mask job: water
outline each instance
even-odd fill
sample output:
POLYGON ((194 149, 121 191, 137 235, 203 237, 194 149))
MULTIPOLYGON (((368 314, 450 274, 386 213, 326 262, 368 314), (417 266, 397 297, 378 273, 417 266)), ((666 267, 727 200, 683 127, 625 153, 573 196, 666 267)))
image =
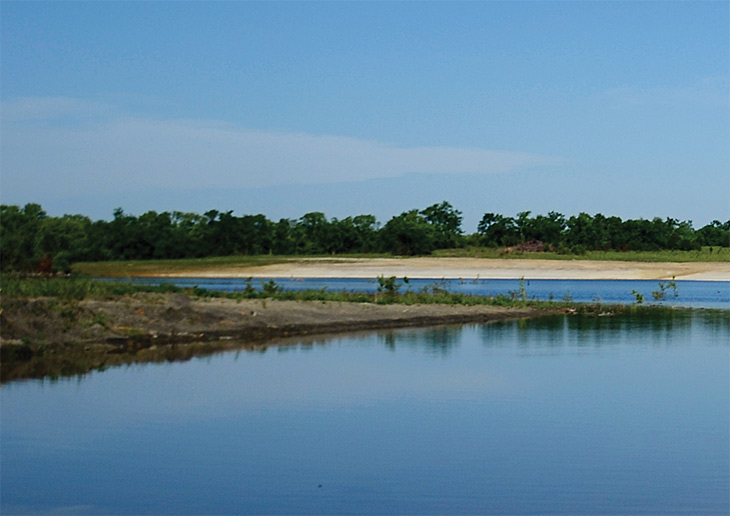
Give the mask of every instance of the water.
MULTIPOLYGON (((659 291, 659 281, 649 280, 525 280, 523 286, 530 299, 563 301, 567 299, 577 302, 600 302, 608 304, 633 304, 636 300, 633 290, 643 294, 645 304, 653 303, 671 306, 730 309, 730 282, 706 281, 676 281, 677 290, 666 289, 663 300, 654 301, 652 292, 659 291)), ((412 279, 406 284, 400 279, 401 291, 418 291, 435 287, 453 292, 486 296, 509 295, 520 291, 520 280, 498 279, 446 280, 412 279)), ((331 292, 347 291, 376 292, 378 285, 376 279, 285 279, 275 278, 275 282, 286 290, 325 289, 331 292)), ((246 280, 241 278, 132 278, 125 281, 148 284, 172 283, 183 287, 199 287, 211 290, 237 291, 246 289, 246 280)), ((252 279, 252 285, 257 288, 270 279, 252 279)))
POLYGON ((177 514, 368 513, 389 514, 478 513, 727 514, 730 496, 730 317, 727 312, 692 311, 660 317, 612 318, 553 317, 491 324, 424 328, 294 340, 261 351, 225 353, 182 363, 136 365, 94 373, 77 379, 14 382, 0 388, 2 513, 83 514, 177 514))

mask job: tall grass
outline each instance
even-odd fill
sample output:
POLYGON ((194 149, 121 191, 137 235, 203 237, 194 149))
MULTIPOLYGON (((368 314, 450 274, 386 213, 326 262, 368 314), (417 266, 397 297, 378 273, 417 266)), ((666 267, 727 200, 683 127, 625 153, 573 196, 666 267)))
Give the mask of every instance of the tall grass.
POLYGON ((658 262, 730 262, 730 248, 724 247, 704 247, 700 250, 685 251, 679 250, 645 251, 588 251, 584 254, 561 254, 553 252, 536 252, 532 253, 512 252, 506 252, 499 249, 475 247, 474 248, 442 250, 432 253, 437 257, 468 257, 479 258, 528 259, 572 260, 658 262))
POLYGON ((167 283, 155 286, 93 280, 87 277, 72 276, 68 277, 24 277, 16 275, 3 275, 0 282, 0 293, 3 298, 18 298, 51 297, 66 300, 81 300, 87 298, 107 298, 144 292, 153 293, 181 293, 198 298, 224 298, 237 300, 248 299, 270 299, 281 300, 347 302, 385 304, 426 304, 521 306, 554 305, 550 303, 529 300, 525 296, 503 295, 488 297, 459 293, 453 293, 441 288, 424 289, 420 291, 364 293, 343 291, 339 292, 331 292, 326 289, 297 291, 285 291, 272 281, 267 288, 260 290, 251 287, 242 291, 230 292, 203 289, 198 287, 184 288, 167 283))
POLYGON ((58 277, 25 277, 12 274, 3 274, 0 280, 0 296, 5 297, 52 297, 67 300, 79 300, 91 297, 108 297, 128 295, 140 292, 153 292, 162 293, 183 292, 183 289, 170 284, 164 284, 157 286, 137 285, 120 282, 108 282, 96 281, 84 276, 58 277))
POLYGON ((244 268, 283 263, 292 259, 292 257, 267 255, 259 256, 237 256, 196 258, 152 260, 104 261, 98 262, 78 262, 73 265, 73 269, 76 273, 99 277, 123 277, 131 275, 147 275, 152 276, 166 273, 192 271, 214 267, 229 268, 244 268))
POLYGON ((611 315, 656 313, 660 310, 670 314, 677 308, 655 305, 603 305, 599 302, 589 303, 575 303, 570 300, 551 300, 545 301, 529 298, 522 283, 518 291, 492 296, 484 296, 452 292, 436 285, 416 291, 399 292, 395 291, 370 293, 341 291, 329 291, 325 288, 314 290, 286 291, 272 281, 268 287, 261 290, 250 287, 240 291, 228 292, 212 290, 197 287, 183 288, 167 283, 159 285, 142 285, 123 282, 112 282, 94 280, 87 277, 23 277, 15 275, 2 275, 0 283, 0 301, 10 298, 25 298, 46 297, 57 298, 67 301, 76 301, 88 298, 99 298, 106 299, 141 293, 181 293, 194 298, 219 298, 236 300, 253 299, 267 299, 291 301, 311 301, 410 305, 419 304, 463 305, 468 306, 484 305, 508 307, 524 307, 564 309, 574 313, 611 315))

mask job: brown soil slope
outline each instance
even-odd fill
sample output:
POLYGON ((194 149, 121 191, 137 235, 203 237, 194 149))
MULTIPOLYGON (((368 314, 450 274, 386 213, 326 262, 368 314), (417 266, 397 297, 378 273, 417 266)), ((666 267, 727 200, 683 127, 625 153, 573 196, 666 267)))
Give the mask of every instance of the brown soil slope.
POLYGON ((489 321, 545 315, 548 310, 486 306, 436 305, 384 305, 340 302, 209 299, 195 299, 182 294, 138 294, 109 300, 90 299, 76 302, 65 302, 47 298, 25 299, 5 299, 0 317, 0 352, 3 382, 15 379, 84 373, 94 369, 135 362, 183 360, 228 349, 265 347, 271 339, 296 336, 373 329, 489 321))
POLYGON ((532 316, 542 313, 534 308, 510 308, 491 306, 429 305, 385 305, 339 302, 213 299, 195 299, 182 294, 137 294, 133 296, 110 300, 86 300, 70 303, 46 298, 6 300, 4 311, 0 314, 2 342, 22 340, 50 345, 106 343, 115 344, 125 341, 172 341, 209 340, 217 338, 261 339, 281 336, 375 328, 485 321, 532 316))

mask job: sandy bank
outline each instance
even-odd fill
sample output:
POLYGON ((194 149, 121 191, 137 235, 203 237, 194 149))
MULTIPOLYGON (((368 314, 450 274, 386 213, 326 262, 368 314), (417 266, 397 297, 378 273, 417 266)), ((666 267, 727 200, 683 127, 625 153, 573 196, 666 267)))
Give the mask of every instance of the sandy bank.
POLYGON ((377 328, 468 322, 479 322, 541 315, 541 309, 492 306, 441 305, 437 304, 411 305, 319 301, 237 300, 218 298, 192 298, 183 294, 137 294, 133 296, 105 300, 93 299, 64 303, 45 298, 8 300, 0 316, 2 324, 2 342, 23 340, 51 345, 95 343, 117 344, 126 341, 156 340, 160 342, 222 338, 253 339, 377 328))
POLYGON ((2 330, 0 345, 2 382, 23 378, 84 373, 94 369, 139 362, 181 360, 231 349, 260 349, 289 337, 405 327, 492 321, 547 315, 552 311, 532 308, 510 308, 493 306, 427 305, 383 305, 341 302, 209 299, 195 299, 182 294, 138 294, 133 296, 106 300, 91 299, 66 303, 46 298, 6 300, 0 315, 2 330))
POLYGON ((216 268, 176 272, 166 276, 173 277, 239 277, 294 278, 374 278, 381 275, 402 277, 432 279, 472 278, 493 279, 580 279, 668 280, 674 277, 679 280, 714 281, 730 281, 730 263, 716 262, 662 263, 576 260, 541 260, 418 257, 412 258, 306 258, 289 262, 255 267, 238 267, 216 268))

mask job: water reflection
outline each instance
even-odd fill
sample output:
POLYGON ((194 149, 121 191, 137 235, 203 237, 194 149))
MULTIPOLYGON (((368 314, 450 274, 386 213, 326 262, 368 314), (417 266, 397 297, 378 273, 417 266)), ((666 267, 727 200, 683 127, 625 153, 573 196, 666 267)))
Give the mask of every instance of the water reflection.
MULTIPOLYGON (((372 332, 365 331, 353 333, 352 337, 374 338, 377 343, 393 351, 410 349, 441 357, 449 357, 463 340, 463 331, 475 328, 484 346, 490 348, 508 346, 516 342, 521 349, 542 349, 555 351, 565 348, 579 349, 614 347, 625 341, 627 334, 641 338, 636 345, 674 345, 678 342, 688 342, 674 337, 690 333, 693 322, 701 323, 712 337, 709 344, 724 345, 730 323, 730 310, 684 310, 668 309, 643 311, 639 314, 615 316, 576 315, 557 315, 472 325, 447 325, 424 328, 391 329, 372 332)), ((342 335, 318 335, 263 342, 230 341, 186 344, 169 347, 163 346, 125 354, 92 353, 86 352, 38 357, 17 361, 5 361, 0 365, 3 382, 34 378, 47 378, 54 380, 62 377, 83 376, 89 373, 132 364, 184 362, 225 352, 264 354, 272 348, 283 354, 292 351, 311 351, 317 348, 326 347, 341 339, 342 335)))
MULTIPOLYGON (((648 303, 652 298, 651 292, 657 290, 659 282, 652 280, 533 280, 525 281, 526 293, 530 299, 571 301, 587 303, 601 301, 607 304, 632 304, 635 300, 632 289, 642 293, 648 303)), ((730 309, 730 282, 714 281, 682 281, 677 281, 679 297, 669 296, 655 304, 701 308, 730 309)), ((452 292, 490 297, 509 294, 520 289, 520 280, 495 279, 472 281, 461 281, 454 279, 443 279, 437 282, 432 279, 411 279, 409 285, 412 291, 431 290, 434 286, 452 292)), ((345 291, 372 292, 377 291, 377 280, 369 279, 320 278, 292 279, 274 278, 275 282, 286 290, 318 290, 325 288, 331 292, 345 291)), ((213 290, 240 291, 246 289, 246 280, 242 278, 151 278, 128 278, 130 282, 146 284, 170 283, 189 288, 197 286, 213 290)), ((253 282, 258 289, 271 278, 260 278, 253 282)))
POLYGON ((587 348, 615 347, 625 342, 629 334, 636 345, 656 344, 669 345, 688 344, 692 339, 675 337, 689 336, 693 325, 698 323, 708 328, 707 335, 712 335, 709 344, 729 344, 725 337, 730 327, 730 312, 718 310, 668 310, 657 312, 648 311, 637 315, 607 316, 587 316, 583 315, 561 316, 551 316, 515 321, 499 322, 479 326, 482 342, 486 347, 504 346, 506 341, 502 338, 505 333, 510 334, 521 347, 537 349, 541 348, 554 349, 569 347, 578 349, 587 348))
POLYGON ((295 513, 319 514, 550 513, 727 514, 730 466, 730 432, 728 426, 728 358, 730 354, 730 318, 725 314, 695 312, 657 321, 644 317, 586 319, 578 316, 290 339, 273 346, 215 354, 184 361, 111 368, 78 381, 12 383, 0 389, 2 485, 1 513, 56 513, 64 508, 87 514, 196 514, 295 513))
MULTIPOLYGON (((711 336, 707 343, 714 345, 730 345, 726 337, 730 327, 730 312, 722 310, 680 310, 673 309, 664 311, 646 311, 636 315, 606 316, 586 315, 559 315, 475 324, 448 325, 426 328, 412 328, 385 330, 370 332, 360 332, 354 335, 372 336, 377 343, 392 351, 403 350, 419 351, 434 356, 448 357, 464 342, 464 332, 476 332, 483 346, 489 348, 510 347, 516 344, 522 349, 587 349, 614 348, 630 340, 635 345, 661 344, 671 346, 691 343, 691 329, 693 324, 700 324, 708 330, 703 334, 711 336)), ((278 349, 282 352, 295 349, 299 346, 326 346, 343 337, 335 335, 318 337, 296 338, 280 342, 278 349)))
POLYGON ((393 351, 400 347, 404 347, 417 349, 421 349, 430 354, 445 356, 449 354, 451 350, 459 344, 464 325, 446 325, 423 329, 393 330, 376 332, 378 341, 393 351))

